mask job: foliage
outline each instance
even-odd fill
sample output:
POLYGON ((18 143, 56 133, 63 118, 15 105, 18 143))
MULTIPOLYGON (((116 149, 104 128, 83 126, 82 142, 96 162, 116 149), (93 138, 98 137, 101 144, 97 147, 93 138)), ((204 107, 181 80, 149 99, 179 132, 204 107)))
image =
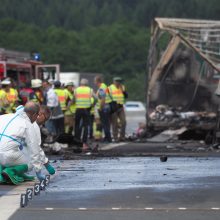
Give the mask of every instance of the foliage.
MULTIPOLYGON (((202 0, 62 0, 0 0, 0 47, 11 49, 31 52, 36 51, 41 53, 42 60, 46 63, 60 63, 63 71, 72 71, 95 72, 105 74, 106 79, 110 82, 113 76, 119 75, 124 78, 130 94, 130 99, 144 99, 144 75, 146 71, 146 66, 148 47, 150 35, 149 27, 154 17, 177 17, 211 19, 220 19, 220 5, 218 0, 212 0, 208 1, 202 0)), ((166 35, 162 40, 162 48, 166 45, 168 39, 166 35)))

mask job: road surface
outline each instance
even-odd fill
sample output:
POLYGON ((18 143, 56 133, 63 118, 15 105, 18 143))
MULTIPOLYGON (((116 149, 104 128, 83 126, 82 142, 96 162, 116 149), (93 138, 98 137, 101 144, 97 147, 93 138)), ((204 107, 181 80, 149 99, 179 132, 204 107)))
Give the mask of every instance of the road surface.
MULTIPOLYGON (((154 220, 161 219, 166 220, 179 219, 191 219, 196 220, 219 219, 220 209, 220 158, 216 157, 201 158, 191 157, 170 157, 167 162, 163 163, 156 157, 127 157, 125 158, 111 158, 59 161, 53 164, 58 168, 58 173, 52 180, 49 187, 41 195, 37 196, 29 203, 27 207, 16 210, 10 219, 12 220, 27 219, 49 219, 53 220, 58 219, 91 219, 110 219, 129 220, 138 219, 142 220, 150 219, 154 220)), ((3 198, 3 192, 1 192, 3 198)))

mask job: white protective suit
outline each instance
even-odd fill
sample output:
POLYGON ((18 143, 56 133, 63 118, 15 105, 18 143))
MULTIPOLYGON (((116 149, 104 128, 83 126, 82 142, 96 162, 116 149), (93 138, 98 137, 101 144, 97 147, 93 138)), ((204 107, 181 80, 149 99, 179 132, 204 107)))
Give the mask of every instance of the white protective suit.
POLYGON ((43 165, 47 163, 48 161, 48 159, 45 154, 41 147, 41 134, 39 125, 35 122, 32 124, 34 130, 36 134, 34 138, 36 138, 36 143, 38 144, 35 146, 39 148, 39 154, 40 160, 42 164, 43 165))
POLYGON ((7 114, 0 116, 0 164, 4 166, 5 165, 11 166, 23 164, 27 164, 30 171, 33 167, 37 173, 42 169, 42 164, 40 158, 40 152, 38 145, 36 137, 36 133, 30 120, 26 113, 22 110, 13 114, 7 114))

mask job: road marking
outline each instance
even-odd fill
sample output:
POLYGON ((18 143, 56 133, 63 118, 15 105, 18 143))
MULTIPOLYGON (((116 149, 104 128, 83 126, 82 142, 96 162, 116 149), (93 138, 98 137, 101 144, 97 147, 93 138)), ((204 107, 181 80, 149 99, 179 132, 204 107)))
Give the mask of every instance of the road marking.
MULTIPOLYGON (((23 209, 23 211, 27 210, 28 211, 35 211, 33 212, 46 210, 51 211, 51 210, 60 211, 98 211, 136 211, 167 211, 205 211, 209 212, 220 211, 220 208, 216 207, 210 208, 187 208, 183 207, 175 208, 177 207, 169 208, 155 208, 151 207, 141 208, 118 207, 106 208, 87 208, 83 207, 79 208, 41 208, 32 208, 26 207, 28 208, 23 209)), ((0 218, 2 220, 7 219, 9 218, 0 218)), ((2 214, 2 210, 0 213, 1 214, 2 214)))
POLYGON ((47 207, 49 208, 45 208, 45 210, 54 210, 54 208, 53 208, 47 207))
POLYGON ((87 208, 85 208, 81 207, 83 208, 78 208, 78 210, 87 210, 87 208))
POLYGON ((106 146, 99 148, 102 150, 110 150, 116 148, 120 146, 126 145, 128 143, 117 143, 113 144, 109 144, 106 146))
MULTIPOLYGON (((11 194, 9 191, 10 195, 10 197, 7 192, 6 194, 0 197, 0 204, 1 209, 0 214, 0 219, 3 220, 9 219, 19 208, 20 206, 20 193, 18 194, 11 194)), ((14 190, 12 191, 19 191, 19 188, 21 187, 16 187, 12 189, 14 190)))
POLYGON ((210 209, 214 210, 220 210, 220 208, 214 207, 210 209))
POLYGON ((187 208, 183 207, 179 207, 178 210, 187 210, 187 208))
POLYGON ((122 208, 116 207, 112 207, 112 210, 120 210, 122 208))
POLYGON ((147 207, 143 209, 147 210, 154 210, 154 208, 149 207, 147 207))

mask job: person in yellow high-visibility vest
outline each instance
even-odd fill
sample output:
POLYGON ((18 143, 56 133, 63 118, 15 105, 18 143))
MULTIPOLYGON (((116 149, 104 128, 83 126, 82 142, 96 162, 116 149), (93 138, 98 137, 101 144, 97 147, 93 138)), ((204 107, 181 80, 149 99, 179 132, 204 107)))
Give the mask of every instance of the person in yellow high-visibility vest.
POLYGON ((127 97, 128 96, 126 91, 124 85, 122 85, 122 79, 119 77, 115 77, 113 80, 113 84, 112 84, 108 87, 109 89, 110 96, 114 102, 115 101, 117 104, 117 109, 112 115, 112 130, 114 139, 116 142, 121 141, 125 141, 125 140, 126 120, 124 108, 125 100, 127 97), (119 122, 120 124, 120 136, 119 133, 119 122))
POLYGON ((38 79, 32 79, 31 82, 31 86, 33 90, 33 91, 30 95, 30 100, 36 102, 40 104, 42 104, 44 100, 42 89, 42 80, 38 79))
POLYGON ((98 99, 98 101, 97 106, 101 122, 102 127, 104 131, 105 136, 103 141, 108 143, 112 142, 111 134, 110 129, 110 121, 111 117, 110 110, 110 104, 112 101, 111 97, 110 96, 108 87, 104 84, 102 79, 101 76, 96 76, 94 80, 95 85, 99 88, 98 89, 96 95, 98 99))
POLYGON ((73 82, 69 82, 64 85, 66 86, 65 90, 68 95, 67 108, 67 110, 65 112, 64 119, 65 129, 65 133, 71 134, 75 133, 75 118, 76 108, 76 104, 72 102, 74 95, 74 86, 73 82))
POLYGON ((18 98, 18 93, 16 89, 12 88, 11 80, 7 78, 8 79, 3 80, 1 84, 2 84, 2 88, 6 93, 6 98, 9 104, 9 105, 6 109, 6 113, 11 113, 15 112, 15 110, 17 106, 18 98))
POLYGON ((64 114, 67 108, 67 103, 68 95, 67 91, 62 88, 61 87, 61 82, 59 81, 55 81, 54 84, 54 90, 56 94, 58 97, 61 109, 62 109, 62 110, 64 114))
POLYGON ((95 113, 95 108, 96 106, 94 104, 94 99, 92 96, 92 102, 91 100, 92 106, 90 112, 90 116, 89 131, 89 139, 92 139, 90 140, 94 139, 94 135, 93 137, 94 131, 94 127, 93 129, 94 125, 95 113))
POLYGON ((6 92, 2 89, 1 88, 1 81, 0 84, 0 115, 5 113, 5 111, 9 104, 7 99, 6 96, 6 92))
POLYGON ((90 111, 92 106, 96 104, 96 98, 93 92, 93 89, 88 86, 88 80, 86 79, 81 79, 80 86, 74 90, 74 98, 76 106, 75 126, 75 137, 79 140, 81 140, 82 129, 83 131, 83 135, 82 139, 83 145, 83 151, 87 151, 89 148, 87 143, 88 135, 88 129, 90 117, 90 111), (92 103, 92 96, 94 99, 94 103, 92 103))

